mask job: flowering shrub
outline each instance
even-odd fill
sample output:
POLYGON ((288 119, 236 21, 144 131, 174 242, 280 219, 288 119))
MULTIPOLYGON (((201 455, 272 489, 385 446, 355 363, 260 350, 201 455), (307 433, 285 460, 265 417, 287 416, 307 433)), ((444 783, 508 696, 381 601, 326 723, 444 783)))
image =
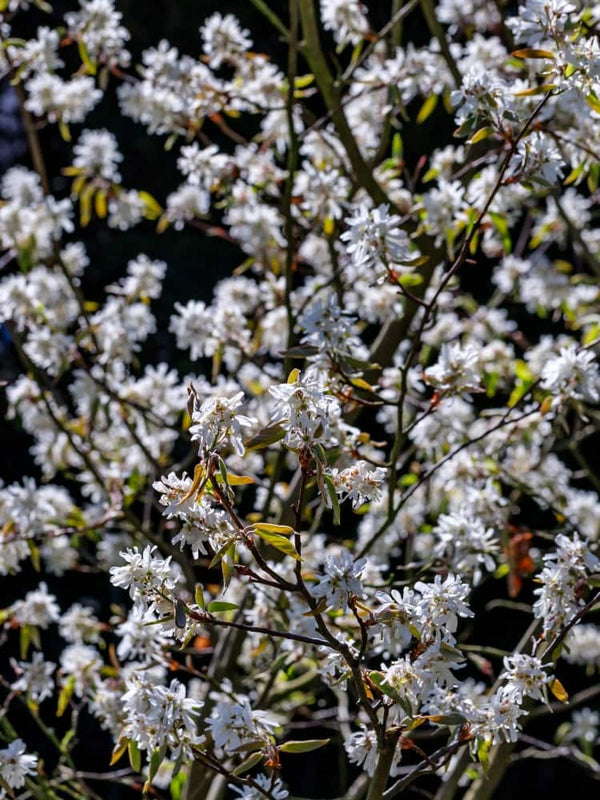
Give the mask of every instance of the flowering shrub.
POLYGON ((30 454, 42 478, 0 486, 0 575, 14 575, 32 563, 40 582, 2 607, 3 642, 21 649, 2 678, 0 797, 95 797, 98 780, 116 781, 163 798, 290 798, 283 763, 322 747, 342 749, 359 776, 340 790, 346 800, 392 800, 426 774, 438 800, 489 798, 524 740, 531 756, 550 749, 595 773, 600 714, 589 706, 600 685, 570 695, 560 676, 584 668, 591 677, 600 666, 600 631, 589 614, 599 603, 600 477, 591 459, 599 415, 600 231, 594 227, 600 176, 600 5, 543 0, 515 4, 485 0, 398 1, 382 23, 380 4, 346 0, 291 0, 285 14, 270 0, 251 0, 288 48, 283 64, 254 49, 253 34, 231 15, 212 14, 201 25, 196 54, 182 54, 165 39, 132 60, 126 23, 111 0, 83 0, 60 20, 44 0, 3 0, 1 65, 17 93, 34 169, 14 165, 2 178, 0 316, 23 370, 6 388, 9 414, 30 436, 30 454), (212 300, 191 295, 173 307, 169 329, 189 363, 187 375, 164 363, 146 363, 167 264, 152 257, 153 240, 96 302, 87 295, 88 255, 78 235, 93 220, 116 231, 194 228, 239 247, 239 268, 216 284, 212 300), (156 199, 145 188, 124 185, 127 148, 110 130, 89 127, 89 112, 117 96, 120 111, 173 151, 179 176, 156 199), (82 602, 65 605, 56 580, 84 567, 104 572, 119 600, 104 619, 82 602), (114 741, 112 764, 91 775, 78 768, 75 746, 84 709, 114 741), (48 176, 39 132, 49 126, 72 145, 69 192, 57 191, 48 176), (563 707, 570 710, 551 744, 524 733, 529 720, 563 707), (504 648, 490 645, 485 633, 493 607, 519 612, 504 648), (55 750, 46 761, 20 721, 27 713, 55 750), (27 39, 19 32, 44 14, 49 18, 27 39), (438 136, 431 152, 422 152, 423 130, 438 136), (50 634, 65 644, 50 660, 50 634), (329 739, 309 737, 324 725, 332 730, 329 739), (293 734, 301 715, 309 738, 293 734))

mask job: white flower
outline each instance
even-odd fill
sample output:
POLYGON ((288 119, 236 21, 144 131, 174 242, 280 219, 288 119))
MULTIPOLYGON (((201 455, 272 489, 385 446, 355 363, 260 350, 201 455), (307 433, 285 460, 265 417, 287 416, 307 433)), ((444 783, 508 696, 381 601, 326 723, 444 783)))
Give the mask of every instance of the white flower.
POLYGON ((59 620, 60 611, 55 596, 48 593, 47 583, 41 582, 38 589, 28 592, 23 600, 18 600, 12 605, 11 609, 14 620, 21 625, 33 625, 45 629, 51 624, 59 620))
POLYGON ((448 393, 471 392, 480 390, 481 385, 480 368, 480 360, 481 354, 479 349, 474 343, 467 343, 463 348, 459 342, 442 344, 437 363, 424 371, 423 379, 440 392, 448 393))
POLYGON ((455 512, 440 515, 433 530, 436 541, 433 552, 440 557, 449 559, 451 566, 459 573, 473 575, 474 583, 478 583, 481 578, 482 568, 491 573, 496 567, 496 555, 501 551, 498 538, 492 528, 486 528, 481 520, 473 514, 469 507, 465 505, 455 512))
POLYGON ((43 654, 39 652, 35 652, 32 657, 32 662, 23 662, 13 663, 13 668, 19 677, 11 685, 11 690, 19 692, 25 692, 37 703, 41 703, 43 700, 52 695, 54 688, 53 674, 56 667, 54 663, 45 661, 43 654))
POLYGON ((546 674, 539 658, 523 654, 516 654, 504 658, 505 677, 508 686, 514 693, 516 700, 520 703, 526 697, 543 700, 545 699, 544 689, 553 676, 546 674))
POLYGON ((222 15, 217 12, 208 17, 200 29, 205 54, 209 57, 209 63, 212 68, 217 68, 225 61, 235 61, 237 56, 249 49, 252 45, 248 30, 241 28, 238 20, 231 14, 222 15))
POLYGON ((360 577, 367 564, 366 557, 355 560, 347 549, 341 549, 339 555, 335 556, 330 555, 326 557, 324 568, 325 574, 313 588, 312 593, 315 598, 325 598, 329 607, 345 610, 351 597, 361 598, 363 594, 363 588, 360 577))
POLYGON ((562 653, 562 657, 570 663, 576 664, 590 668, 600 669, 600 628, 593 624, 578 624, 569 631, 565 640, 565 647, 562 653))
POLYGON ((26 776, 34 774, 38 759, 36 755, 27 755, 25 752, 25 743, 20 739, 15 739, 9 744, 7 748, 0 750, 0 775, 10 788, 21 788, 25 783, 26 776))
POLYGON ((600 725, 600 713, 589 708, 582 708, 584 709, 574 711, 572 717, 570 729, 565 738, 569 740, 578 740, 585 743, 594 743, 598 736, 598 729, 600 725))
POLYGON ((542 374, 541 387, 553 393, 561 394, 568 398, 596 403, 600 402, 600 371, 593 353, 589 350, 580 349, 574 343, 560 349, 559 355, 549 359, 544 368, 542 374))
POLYGON ((396 215, 390 215, 388 206, 381 205, 375 209, 369 210, 364 205, 354 209, 354 215, 346 219, 349 229, 341 235, 342 241, 348 242, 347 251, 355 265, 362 268, 369 268, 382 264, 389 269, 395 265, 410 263, 414 258, 414 254, 410 250, 408 235, 399 226, 401 218, 396 215))
POLYGON ((219 698, 211 715, 206 724, 211 734, 215 746, 230 754, 242 745, 249 742, 266 742, 273 733, 279 726, 279 722, 269 712, 252 709, 248 698, 242 696, 233 700, 215 695, 219 698))
MULTIPOLYGON (((349 761, 358 765, 362 765, 363 770, 370 776, 373 775, 377 761, 378 751, 376 735, 374 731, 368 729, 365 725, 361 725, 361 730, 353 733, 345 740, 344 745, 349 761)), ((397 775, 402 752, 400 747, 396 747, 389 775, 393 777, 397 775)))
POLYGON ((433 583, 426 583, 419 581, 415 584, 414 589, 421 594, 420 611, 423 626, 425 630, 435 635, 444 637, 448 633, 456 632, 458 624, 458 617, 470 617, 475 616, 466 603, 469 592, 469 586, 453 574, 448 574, 443 581, 440 575, 436 575, 433 583))
POLYGON ((155 556, 156 546, 146 546, 141 554, 138 547, 129 548, 119 554, 127 562, 126 566, 116 566, 110 568, 111 581, 114 585, 124 589, 129 589, 130 596, 135 601, 142 601, 150 604, 158 600, 157 592, 168 593, 172 592, 176 585, 171 564, 171 556, 164 559, 159 556, 155 556))
POLYGON ((255 420, 235 412, 243 405, 244 392, 239 392, 230 398, 222 397, 210 398, 202 403, 199 409, 192 412, 192 424, 189 429, 192 441, 199 441, 199 455, 204 459, 218 446, 226 443, 230 444, 238 455, 242 456, 245 450, 242 437, 242 429, 252 427, 255 420))
POLYGON ((100 634, 101 624, 94 615, 91 608, 83 606, 78 603, 74 603, 62 616, 59 623, 59 633, 67 642, 79 644, 85 642, 93 644, 100 642, 100 634))
POLYGON ((63 650, 60 657, 60 674, 63 685, 71 678, 74 683, 74 691, 76 695, 83 696, 89 687, 93 685, 99 678, 100 670, 103 665, 99 652, 93 647, 81 644, 73 644, 63 650))
POLYGON ((341 471, 334 469, 330 474, 336 492, 344 500, 350 499, 355 509, 367 502, 377 502, 381 497, 387 470, 380 468, 371 469, 369 463, 359 460, 356 464, 341 471))
POLYGON ((268 790, 273 800, 285 800, 289 797, 289 793, 283 786, 281 779, 267 776, 263 774, 259 774, 254 779, 259 788, 251 787, 246 787, 242 788, 230 784, 230 788, 239 796, 239 800, 263 800, 265 795, 260 789, 268 790))
POLYGON ((331 422, 340 416, 340 408, 337 399, 324 393, 320 382, 316 374, 309 372, 294 382, 276 385, 268 390, 278 403, 272 408, 271 423, 281 423, 286 430, 285 443, 292 448, 299 448, 327 441, 330 435, 331 422))
POLYGON ((331 31, 336 41, 343 46, 348 42, 356 44, 368 34, 370 29, 365 13, 365 6, 357 0, 321 0, 320 4, 322 21, 325 29, 331 31))
POLYGON ((82 133, 77 143, 73 149, 75 156, 73 164, 76 168, 81 169, 88 177, 99 177, 106 181, 118 183, 121 178, 117 166, 124 158, 119 151, 115 135, 105 129, 91 130, 86 129, 82 133))

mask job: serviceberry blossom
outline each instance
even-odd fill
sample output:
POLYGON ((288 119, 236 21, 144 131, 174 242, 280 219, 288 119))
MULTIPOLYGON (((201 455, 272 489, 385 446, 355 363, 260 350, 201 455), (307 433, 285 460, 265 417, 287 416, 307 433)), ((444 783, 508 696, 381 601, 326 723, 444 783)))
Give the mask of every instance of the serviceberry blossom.
POLYGON ((37 756, 26 754, 26 746, 22 739, 14 739, 8 746, 0 751, 0 776, 10 789, 18 789, 24 786, 26 777, 35 773, 38 761, 37 756))
POLYGON ((540 659, 533 656, 522 654, 516 654, 504 658, 504 676, 507 682, 507 686, 514 692, 515 700, 520 704, 525 696, 536 699, 545 700, 545 687, 553 677, 545 672, 540 659))
POLYGON ((342 46, 348 43, 357 44, 369 31, 369 25, 365 13, 366 9, 362 3, 357 0, 321 0, 320 5, 323 24, 326 30, 330 30, 338 43, 342 46))
POLYGON ((252 41, 249 35, 249 31, 241 27, 236 17, 231 14, 223 15, 217 12, 206 19, 200 31, 202 36, 204 53, 209 57, 209 65, 213 68, 219 67, 223 62, 231 61, 235 62, 236 57, 248 50, 252 45, 252 41))
POLYGON ((89 130, 85 129, 82 133, 77 143, 73 149, 75 156, 73 162, 74 166, 90 177, 97 177, 109 182, 120 182, 120 176, 117 165, 124 159, 119 151, 116 139, 112 133, 106 130, 89 130))
POLYGON ((582 624, 576 626, 570 630, 565 640, 565 649, 563 655, 564 659, 570 663, 585 666, 588 671, 596 670, 600 669, 600 629, 597 625, 591 624, 582 624))
POLYGON ((341 235, 341 240, 347 243, 347 251, 356 267, 370 269, 383 265, 387 269, 409 263, 415 258, 415 254, 411 251, 408 236, 400 227, 401 220, 399 216, 390 213, 388 206, 383 205, 371 210, 364 206, 356 209, 354 215, 345 220, 350 229, 341 235))
POLYGON ((214 696, 217 701, 213 711, 207 722, 207 727, 214 742, 215 746, 228 753, 232 753, 243 745, 253 742, 266 743, 271 735, 279 728, 279 723, 272 714, 261 710, 252 709, 249 699, 245 697, 237 697, 233 700, 223 697, 218 698, 214 696))
MULTIPOLYGON (((366 773, 371 776, 374 774, 378 753, 376 737, 375 732, 362 725, 361 730, 353 732, 344 742, 344 746, 350 762, 361 766, 366 773)), ((392 777, 398 774, 398 769, 401 758, 401 749, 398 745, 394 752, 394 756, 390 773, 392 777)))
POLYGON ((243 404, 244 392, 240 392, 229 398, 222 397, 216 398, 210 398, 202 403, 200 407, 192 412, 192 424, 189 429, 189 433, 193 441, 199 442, 199 455, 204 459, 219 446, 229 443, 238 455, 242 456, 244 452, 244 445, 242 437, 242 429, 252 427, 255 421, 247 416, 235 413, 243 404))
POLYGON ((175 754, 180 753, 189 757, 191 745, 201 745, 205 738, 198 733, 196 715, 202 705, 201 701, 187 697, 186 687, 174 677, 167 686, 154 683, 140 675, 133 673, 127 683, 127 690, 121 699, 125 713, 125 722, 122 733, 137 743, 138 747, 143 750, 150 750, 165 743, 175 754))
POLYGON ((230 784, 230 789, 239 796, 239 800, 261 800, 265 796, 262 790, 269 791, 271 797, 275 800, 285 800, 289 797, 289 793, 284 787, 280 778, 275 779, 260 773, 256 778, 257 787, 252 786, 244 788, 230 784))
POLYGON ((43 629, 48 628, 50 624, 55 623, 59 620, 60 610, 55 596, 49 593, 46 582, 41 582, 38 589, 28 592, 23 600, 18 601, 11 606, 11 614, 16 623, 20 625, 33 625, 43 629))
POLYGON ((177 583, 173 575, 170 556, 165 559, 156 554, 157 546, 146 546, 141 554, 138 547, 129 548, 120 553, 122 559, 126 562, 126 566, 115 566, 110 568, 111 581, 115 586, 128 590, 131 598, 135 601, 150 605, 158 601, 158 592, 170 594, 175 588, 177 583))
POLYGON ((510 17, 507 21, 517 41, 534 47, 547 39, 554 39, 562 34, 571 15, 577 10, 576 5, 566 0, 526 0, 525 5, 520 5, 517 16, 510 17))
POLYGON ((600 402, 600 370, 593 354, 590 350, 579 349, 575 343, 560 349, 559 355, 549 359, 543 369, 541 385, 545 389, 554 394, 560 394, 566 399, 573 399, 596 403, 600 402))
POLYGON ((419 604, 420 608, 421 624, 424 630, 434 635, 443 637, 457 630, 459 617, 473 617, 473 613, 466 603, 469 592, 469 586, 458 577, 449 573, 444 580, 440 575, 436 575, 433 583, 426 583, 419 581, 415 584, 414 588, 421 596, 419 604))
POLYGON ((497 535, 492 528, 486 528, 482 521, 473 514, 470 508, 465 505, 453 513, 440 515, 433 530, 436 541, 433 552, 440 557, 448 559, 451 566, 459 573, 473 575, 474 584, 480 583, 484 571, 491 572, 496 568, 496 558, 500 552, 500 546, 497 535))
POLYGON ((537 579, 541 586, 533 591, 538 597, 533 607, 534 615, 543 622, 543 630, 547 637, 552 637, 571 619, 583 603, 577 591, 578 581, 584 580, 600 566, 600 561, 589 549, 586 543, 575 534, 572 539, 560 533, 556 538, 556 550, 544 555, 544 566, 537 579))
POLYGON ((354 465, 343 470, 332 470, 330 476, 337 494, 344 500, 351 500, 353 508, 357 508, 367 502, 378 501, 381 497, 387 470, 378 467, 373 469, 363 460, 354 465))
MULTIPOLYGON (((131 766, 103 776, 126 784, 132 773, 146 777, 145 789, 214 797, 226 791, 245 800, 285 800, 288 760, 295 758, 294 728, 338 719, 341 736, 332 737, 326 754, 363 769, 360 791, 376 800, 398 792, 397 775, 428 776, 428 792, 485 794, 487 749, 519 740, 531 708, 561 694, 558 673, 572 699, 600 669, 600 632, 593 615, 600 563, 600 501, 593 457, 600 393, 597 347, 600 329, 598 193, 600 137, 600 5, 563 0, 447 0, 391 6, 371 0, 299 2, 298 36, 287 36, 272 3, 255 3, 285 50, 272 57, 269 34, 251 32, 252 8, 239 18, 221 11, 188 19, 196 43, 161 40, 139 49, 115 0, 82 0, 37 22, 46 0, 0 1, 0 70, 15 90, 1 95, 6 119, 22 117, 30 167, 11 165, 0 180, 0 393, 37 477, 0 482, 0 571, 7 594, 0 612, 3 645, 13 653, 1 700, 0 795, 89 794, 81 767, 81 719, 103 730, 131 766), (201 255, 205 236, 213 243, 198 281, 178 281, 181 246, 201 255), (111 590, 110 609, 86 595, 61 601, 71 573, 94 578, 94 595, 111 590), (60 716, 61 758, 36 763, 45 750, 46 713, 60 716), (533 618, 508 637, 499 629, 507 597, 533 618), (133 247, 137 233, 165 235, 140 256, 133 247), (17 716, 23 703, 41 724, 30 730, 17 716), (103 266, 101 244, 118 254, 103 266), (408 747, 411 766, 399 766, 408 747)), ((536 727, 545 755, 569 754, 593 774, 600 716, 587 708, 536 727)), ((497 779, 511 762, 490 751, 497 779)), ((340 768, 335 795, 353 794, 340 768)), ((18 131, 9 156, 18 160, 18 131)), ((518 758, 536 754, 531 741, 518 758)))
POLYGON ((318 443, 327 442, 331 435, 331 426, 340 414, 339 402, 332 396, 325 393, 317 373, 308 371, 304 376, 299 376, 297 380, 272 387, 268 390, 275 401, 271 416, 271 424, 281 424, 286 432, 284 441, 291 448, 311 447, 318 443))
POLYGON ((367 564, 366 557, 355 560, 350 552, 342 548, 337 556, 327 556, 324 565, 324 574, 312 589, 313 596, 317 598, 324 598, 328 606, 337 609, 346 610, 349 600, 354 597, 361 598, 364 590, 361 580, 361 576, 367 564))
POLYGON ((425 381, 439 392, 447 394, 479 391, 481 387, 480 360, 480 350, 473 344, 469 343, 463 347, 459 342, 448 344, 444 343, 441 348, 438 360, 435 365, 427 368, 424 372, 423 377, 425 381))
POLYGON ((19 678, 10 685, 13 691, 26 693, 34 702, 39 703, 52 695, 54 690, 54 682, 53 677, 57 664, 45 661, 42 652, 34 652, 31 662, 13 662, 13 669, 19 678))
POLYGON ((351 355, 360 356, 362 349, 362 345, 355 331, 355 319, 342 311, 334 294, 329 294, 325 302, 322 297, 318 297, 308 307, 298 319, 298 324, 303 332, 301 341, 318 347, 321 353, 336 355, 351 355))
POLYGON ((582 743, 593 744, 597 741, 600 727, 600 713, 590 708, 585 708, 574 711, 571 719, 570 726, 565 738, 571 741, 578 741, 582 743))

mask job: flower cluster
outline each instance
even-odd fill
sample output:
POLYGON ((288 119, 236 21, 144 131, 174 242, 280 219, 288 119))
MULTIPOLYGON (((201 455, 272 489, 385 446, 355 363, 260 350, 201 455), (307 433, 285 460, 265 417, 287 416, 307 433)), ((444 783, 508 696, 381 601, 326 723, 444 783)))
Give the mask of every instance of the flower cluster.
MULTIPOLYGON (((0 795, 87 796, 86 772, 79 769, 80 719, 91 716, 113 742, 113 763, 128 754, 130 770, 109 773, 152 792, 223 794, 226 785, 243 800, 285 800, 293 755, 326 746, 365 771, 355 791, 340 784, 338 796, 391 797, 427 770, 449 800, 470 779, 469 797, 479 795, 487 768, 500 778, 509 745, 519 742, 534 706, 539 717, 570 694, 567 683, 597 676, 600 663, 600 632, 586 614, 596 609, 600 551, 600 480, 593 457, 600 405, 600 234, 596 225, 600 177, 598 5, 548 0, 406 2, 390 16, 375 0, 299 0, 281 17, 275 3, 255 2, 239 19, 223 10, 197 20, 197 47, 183 51, 165 38, 141 50, 114 0, 80 0, 61 17, 42 0, 0 2, 0 63, 31 148, 29 167, 11 164, 0 181, 0 352, 8 422, 15 423, 34 477, 0 479, 0 574, 9 588, 0 615, 9 673, 0 680, 4 749, 0 749, 0 795), (208 262, 200 280, 177 280, 180 233, 201 252, 205 236, 236 263, 232 275, 208 262), (88 577, 106 585, 105 597, 63 603, 62 586, 88 577), (25 707, 42 735, 66 727, 53 761, 19 720, 25 707), (272 23, 288 57, 272 59, 264 32, 255 45, 253 13, 272 23), (291 739, 291 730, 331 723, 340 725, 332 740, 291 739), (136 166, 148 151, 160 163, 159 180, 136 166), (109 272, 97 254, 108 246, 118 254, 109 272), (131 125, 144 141, 132 162, 131 125), (153 241, 169 229, 169 258, 153 241)), ((551 750, 597 773, 598 713, 585 707, 520 751, 519 758, 551 750)))

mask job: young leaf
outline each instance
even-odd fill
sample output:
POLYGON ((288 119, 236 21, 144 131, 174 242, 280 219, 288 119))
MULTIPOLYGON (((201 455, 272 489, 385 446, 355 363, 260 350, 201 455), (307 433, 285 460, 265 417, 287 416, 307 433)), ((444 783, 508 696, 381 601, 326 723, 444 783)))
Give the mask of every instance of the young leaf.
POLYGON ((240 607, 237 604, 229 602, 223 601, 213 601, 208 605, 207 609, 210 614, 234 610, 238 609, 240 607))
POLYGON ((260 522, 255 524, 254 527, 255 531, 259 530, 268 533, 272 533, 284 536, 289 536, 294 533, 294 529, 287 525, 283 525, 260 522))
POLYGON ((131 739, 128 743, 128 752, 130 764, 132 768, 135 772, 139 773, 141 769, 141 754, 138 746, 136 742, 131 739))
POLYGON ((293 753, 306 753, 320 748, 326 745, 330 742, 330 739, 315 739, 313 740, 289 741, 282 744, 279 748, 280 752, 293 753))
POLYGON ((71 675, 62 688, 59 695, 56 716, 60 717, 63 715, 74 692, 76 679, 74 675, 71 675))
POLYGON ((565 689, 561 682, 555 677, 548 685, 550 690, 556 699, 560 702, 565 703, 568 701, 569 697, 568 693, 565 689))
POLYGON ((109 766, 112 766, 119 761, 127 749, 129 741, 125 738, 118 741, 113 750, 109 766))
POLYGON ((270 533, 255 526, 255 533, 258 536, 269 545, 300 562, 301 558, 290 540, 284 536, 278 534, 270 533))
POLYGON ((238 776, 250 770, 261 762, 264 758, 264 754, 261 752, 254 752, 241 762, 231 773, 238 776))

